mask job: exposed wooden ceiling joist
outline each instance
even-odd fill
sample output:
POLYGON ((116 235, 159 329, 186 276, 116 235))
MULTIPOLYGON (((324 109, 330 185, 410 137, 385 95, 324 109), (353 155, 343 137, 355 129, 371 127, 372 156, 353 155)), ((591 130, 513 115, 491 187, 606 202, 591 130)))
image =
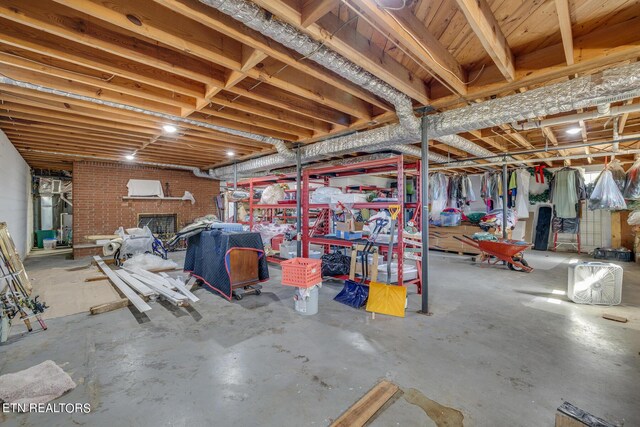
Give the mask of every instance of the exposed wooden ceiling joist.
POLYGON ((500 27, 495 18, 491 9, 486 0, 457 0, 457 4, 466 17, 467 21, 470 25, 487 52, 491 57, 503 76, 509 81, 515 80, 514 56, 500 27))

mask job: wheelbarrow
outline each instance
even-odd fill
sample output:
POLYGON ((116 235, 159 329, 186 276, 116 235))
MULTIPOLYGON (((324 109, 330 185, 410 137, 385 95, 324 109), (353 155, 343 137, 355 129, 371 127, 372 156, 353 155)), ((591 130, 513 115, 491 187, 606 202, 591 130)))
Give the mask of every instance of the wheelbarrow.
POLYGON ((529 273, 534 270, 528 264, 524 258, 524 251, 533 245, 520 241, 501 239, 497 241, 485 240, 476 240, 466 235, 460 236, 452 236, 456 239, 479 250, 484 259, 491 265, 496 265, 500 260, 507 264, 508 268, 514 271, 521 271, 529 273), (494 261, 491 260, 494 256, 494 261))

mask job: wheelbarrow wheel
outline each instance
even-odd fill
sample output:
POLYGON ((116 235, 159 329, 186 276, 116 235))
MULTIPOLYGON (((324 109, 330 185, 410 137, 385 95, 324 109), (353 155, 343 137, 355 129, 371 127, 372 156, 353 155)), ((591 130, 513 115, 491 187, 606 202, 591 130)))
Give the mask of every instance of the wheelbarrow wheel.
MULTIPOLYGON (((530 266, 529 265, 525 259, 517 257, 513 257, 512 259, 514 262, 518 262, 526 267, 530 266)), ((509 263, 508 262, 508 267, 510 270, 517 271, 523 271, 525 270, 513 264, 509 263)))

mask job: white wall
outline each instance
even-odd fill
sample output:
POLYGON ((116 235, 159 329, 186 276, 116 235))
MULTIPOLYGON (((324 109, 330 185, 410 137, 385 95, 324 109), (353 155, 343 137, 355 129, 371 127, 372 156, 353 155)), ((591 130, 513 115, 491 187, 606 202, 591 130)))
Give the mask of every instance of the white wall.
POLYGON ((0 222, 6 222, 19 254, 23 258, 27 255, 31 248, 32 225, 30 188, 31 184, 31 177, 30 168, 3 132, 0 129, 0 222))

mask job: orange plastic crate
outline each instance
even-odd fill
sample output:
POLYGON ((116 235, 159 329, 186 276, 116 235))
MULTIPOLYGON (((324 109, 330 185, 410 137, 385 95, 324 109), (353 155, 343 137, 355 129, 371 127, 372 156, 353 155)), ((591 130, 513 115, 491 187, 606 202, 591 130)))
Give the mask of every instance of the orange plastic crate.
POLYGON ((295 258, 285 261, 280 264, 282 271, 282 285, 293 286, 303 288, 308 288, 322 282, 321 269, 321 259, 299 258, 295 258))

